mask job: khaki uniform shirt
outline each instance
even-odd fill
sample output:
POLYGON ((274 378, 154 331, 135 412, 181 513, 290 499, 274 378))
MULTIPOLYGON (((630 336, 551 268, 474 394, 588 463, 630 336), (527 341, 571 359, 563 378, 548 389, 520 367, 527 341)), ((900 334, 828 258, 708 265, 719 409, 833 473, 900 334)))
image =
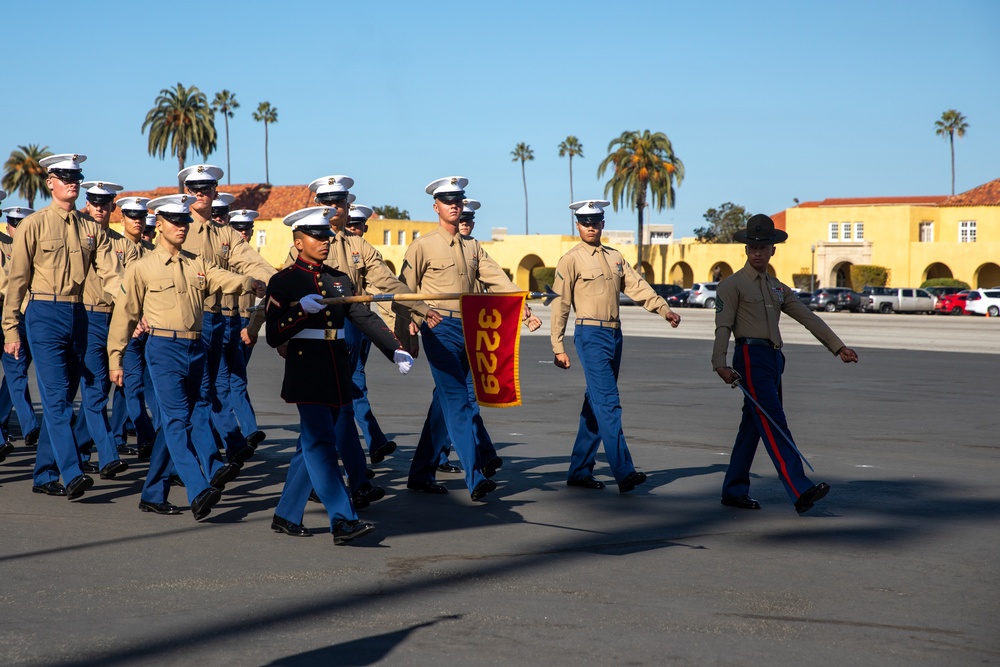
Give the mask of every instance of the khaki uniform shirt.
POLYGON ((263 305, 257 306, 257 298, 255 294, 251 293, 247 293, 237 297, 237 307, 239 312, 239 316, 248 318, 248 322, 245 328, 251 336, 258 335, 266 319, 263 305))
POLYGON ((602 321, 619 322, 619 293, 623 292, 648 311, 657 313, 664 318, 672 312, 665 300, 654 292, 651 286, 626 262, 619 251, 603 245, 592 246, 582 241, 559 259, 556 270, 553 289, 559 296, 552 301, 551 343, 554 354, 565 354, 564 336, 571 305, 577 318, 602 321))
MULTIPOLYGON (((433 231, 416 239, 407 247, 399 278, 413 291, 432 293, 466 293, 481 292, 485 288, 493 292, 516 292, 521 290, 507 276, 501 267, 482 248, 477 240, 464 238, 457 234, 453 235, 440 226, 433 231)), ((458 314, 459 300, 441 300, 427 299, 428 307, 458 314)))
MULTIPOLYGON (((183 246, 184 250, 204 258, 206 262, 214 264, 223 269, 252 277, 266 283, 277 272, 255 249, 245 242, 240 234, 228 226, 222 226, 203 218, 192 209, 191 214, 193 219, 183 246)), ((206 296, 204 307, 205 311, 221 312, 223 292, 216 291, 206 296)), ((231 308, 236 304, 231 303, 227 306, 231 308)))
POLYGON ((758 273, 748 262, 744 267, 718 284, 716 298, 716 327, 712 358, 713 369, 727 367, 727 350, 730 337, 767 339, 777 346, 782 344, 778 323, 782 311, 800 323, 835 355, 845 345, 824 321, 796 298, 791 288, 765 273, 758 273))
MULTIPOLYGON (((398 279, 389 269, 380 253, 363 237, 347 233, 341 230, 330 241, 330 252, 324 264, 349 275, 359 294, 400 293, 413 293, 412 289, 398 279)), ((405 308, 425 316, 429 307, 425 302, 400 302, 405 308)), ((298 256, 298 250, 293 245, 283 266, 289 267, 298 256)))
MULTIPOLYGON (((111 307, 114 301, 114 295, 105 291, 104 283, 95 272, 90 272, 87 277, 84 288, 83 301, 84 305, 111 307)), ((113 249, 123 269, 140 257, 136 244, 131 241, 121 234, 112 229, 105 230, 113 249)))
POLYGON ((183 250, 173 256, 165 246, 161 245, 127 267, 121 286, 121 292, 116 298, 108 339, 109 369, 119 371, 124 350, 130 340, 137 323, 143 318, 151 328, 178 331, 201 331, 204 305, 207 297, 220 293, 240 293, 252 290, 253 278, 225 270, 203 258, 183 250))
POLYGON ((22 315, 20 308, 29 293, 82 297, 88 273, 96 272, 103 283, 104 289, 112 293, 118 290, 120 283, 121 266, 105 231, 95 222, 78 211, 66 211, 53 204, 29 215, 19 224, 15 235, 8 279, 7 297, 3 311, 3 326, 5 343, 19 342, 17 327, 22 315))

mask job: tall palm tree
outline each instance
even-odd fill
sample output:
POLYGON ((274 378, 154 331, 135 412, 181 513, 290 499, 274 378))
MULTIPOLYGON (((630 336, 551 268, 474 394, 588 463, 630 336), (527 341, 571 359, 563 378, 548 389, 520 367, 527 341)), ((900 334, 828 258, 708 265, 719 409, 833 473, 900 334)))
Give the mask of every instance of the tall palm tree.
POLYGON ((525 162, 534 159, 533 151, 525 142, 519 142, 511 153, 513 157, 512 161, 516 162, 520 160, 522 169, 522 176, 525 198, 525 234, 528 235, 528 198, 526 184, 525 168, 524 166, 525 162))
MULTIPOLYGON (((584 157, 582 145, 575 136, 571 135, 558 145, 560 157, 568 156, 569 160, 570 190, 570 203, 575 202, 573 191, 573 183, 572 160, 574 156, 584 157)), ((571 235, 575 235, 575 228, 574 224, 575 218, 572 211, 570 212, 571 226, 571 235)))
MULTIPOLYGON (((186 87, 179 82, 173 89, 162 89, 155 101, 155 105, 147 114, 141 129, 144 134, 149 127, 148 153, 163 159, 168 151, 178 159, 179 171, 184 169, 189 147, 206 158, 216 147, 217 134, 214 123, 214 115, 205 95, 196 86, 186 87)), ((179 182, 179 191, 183 192, 183 184, 179 182)))
POLYGON ((52 154, 47 147, 41 147, 37 144, 30 144, 26 146, 20 146, 12 151, 8 159, 4 164, 4 173, 0 184, 11 194, 16 193, 26 200, 29 208, 34 208, 34 201, 37 196, 46 199, 51 197, 45 184, 47 176, 46 170, 39 165, 39 160, 52 154))
POLYGON ((252 115, 253 119, 258 122, 263 122, 265 131, 265 182, 270 185, 269 175, 268 158, 268 124, 277 122, 278 116, 278 112, 276 108, 271 106, 269 102, 265 101, 259 104, 257 109, 252 115))
POLYGON ((954 142, 955 134, 960 138, 963 137, 968 128, 968 124, 965 117, 959 112, 951 108, 943 113, 941 119, 935 122, 935 133, 939 136, 947 136, 950 142, 951 156, 951 175, 952 195, 955 195, 955 165, 954 142))
POLYGON ((234 110, 240 106, 236 99, 235 94, 225 89, 220 92, 217 92, 211 105, 212 111, 221 113, 224 119, 226 138, 226 148, 227 166, 226 170, 227 180, 227 184, 231 184, 230 152, 229 145, 229 137, 228 120, 234 116, 234 110))
POLYGON ((651 202, 658 210, 675 207, 674 180, 679 187, 684 177, 684 165, 675 155, 669 138, 662 132, 653 133, 646 131, 626 131, 610 142, 608 147, 609 155, 599 164, 598 177, 602 177, 609 166, 613 168, 613 173, 605 187, 605 196, 609 198, 615 210, 625 203, 638 212, 638 270, 642 273, 644 212, 647 205, 647 191, 651 196, 651 202))

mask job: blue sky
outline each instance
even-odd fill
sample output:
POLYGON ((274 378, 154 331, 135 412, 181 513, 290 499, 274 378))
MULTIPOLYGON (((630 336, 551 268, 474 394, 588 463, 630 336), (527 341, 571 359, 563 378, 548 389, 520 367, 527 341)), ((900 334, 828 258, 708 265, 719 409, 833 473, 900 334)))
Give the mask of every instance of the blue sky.
MULTIPOLYGON (((469 195, 484 202, 477 217, 481 237, 493 226, 524 233, 524 197, 519 166, 510 154, 519 141, 531 145, 536 160, 526 163, 531 233, 569 233, 569 165, 556 148, 571 133, 584 144, 584 158, 573 160, 576 199, 602 197, 604 184, 596 172, 611 140, 627 129, 666 132, 687 171, 673 209, 653 214, 652 222, 673 223, 679 236, 691 234, 707 209, 728 201, 771 214, 801 201, 831 197, 950 194, 948 142, 935 135, 933 124, 950 107, 964 113, 971 127, 956 145, 956 192, 1000 177, 1000 38, 1000 3, 992 1, 911 2, 520 2, 197 2, 147 3, 119 2, 57 2, 5 6, 5 99, 0 109, 0 156, 21 144, 40 143, 54 151, 87 153, 85 174, 141 190, 172 183, 177 159, 149 157, 140 126, 160 90, 180 82, 197 86, 211 98, 222 88, 234 91, 241 105, 230 125, 233 183, 264 181, 264 131, 250 114, 265 99, 278 109, 279 122, 270 127, 270 176, 274 185, 304 184, 321 175, 341 173, 353 176, 359 203, 400 205, 415 219, 434 218, 424 185, 445 175, 470 177, 469 195), (29 69, 20 60, 33 49, 37 65, 29 69)), ((608 228, 635 229, 635 213, 626 208, 610 215, 608 228)), ((207 161, 226 166, 221 117, 219 149, 207 161)))

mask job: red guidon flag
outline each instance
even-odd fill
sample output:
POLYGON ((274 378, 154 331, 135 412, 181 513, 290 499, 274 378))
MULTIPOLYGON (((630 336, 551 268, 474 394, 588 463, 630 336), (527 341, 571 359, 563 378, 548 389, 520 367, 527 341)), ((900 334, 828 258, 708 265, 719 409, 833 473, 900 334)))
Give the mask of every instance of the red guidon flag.
POLYGON ((465 344, 474 384, 477 401, 481 406, 502 408, 521 405, 519 381, 519 355, 520 327, 526 292, 470 294, 461 296, 460 305, 465 344))

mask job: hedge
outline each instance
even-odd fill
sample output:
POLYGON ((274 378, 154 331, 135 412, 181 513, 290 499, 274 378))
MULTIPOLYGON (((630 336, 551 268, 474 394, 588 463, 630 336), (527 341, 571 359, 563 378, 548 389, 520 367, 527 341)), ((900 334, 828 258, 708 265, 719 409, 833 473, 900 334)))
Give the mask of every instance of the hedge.
POLYGON ((891 272, 885 267, 874 265, 860 265, 856 264, 851 266, 850 276, 853 288, 858 292, 866 286, 877 286, 882 287, 887 286, 891 272))
POLYGON ((548 267, 540 266, 532 269, 531 274, 533 278, 538 286, 539 290, 543 289, 545 285, 552 285, 555 281, 555 267, 548 267))
POLYGON ((920 286, 920 288, 937 287, 957 287, 963 289, 970 289, 970 285, 968 283, 952 278, 937 278, 924 281, 920 286))

